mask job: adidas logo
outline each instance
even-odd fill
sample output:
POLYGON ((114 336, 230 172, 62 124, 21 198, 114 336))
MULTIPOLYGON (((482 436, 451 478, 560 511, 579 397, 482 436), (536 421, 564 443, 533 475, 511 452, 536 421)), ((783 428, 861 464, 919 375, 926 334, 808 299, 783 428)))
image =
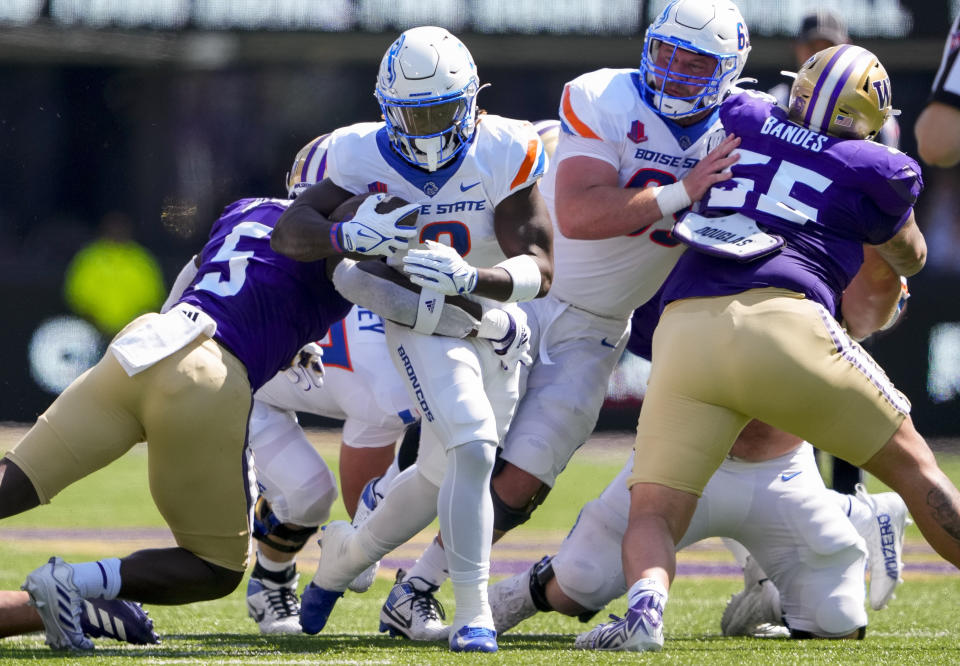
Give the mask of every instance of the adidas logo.
POLYGON ((436 306, 436 299, 431 299, 425 302, 425 306, 428 312, 432 314, 433 313, 436 306))

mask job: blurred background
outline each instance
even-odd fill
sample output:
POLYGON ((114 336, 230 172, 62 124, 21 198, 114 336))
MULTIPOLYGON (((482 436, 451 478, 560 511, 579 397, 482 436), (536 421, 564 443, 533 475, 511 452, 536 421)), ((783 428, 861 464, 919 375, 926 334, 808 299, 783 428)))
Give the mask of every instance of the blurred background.
MULTIPOLYGON (((458 35, 473 53, 482 81, 493 84, 480 95, 480 106, 494 113, 533 120, 554 117, 563 83, 581 73, 602 67, 637 67, 646 25, 667 3, 663 0, 237 0, 0 0, 0 297, 4 306, 0 329, 0 421, 32 422, 60 390, 101 355, 109 338, 137 312, 156 309, 181 266, 204 243, 209 227, 225 204, 245 196, 285 196, 285 176, 299 148, 315 136, 349 123, 379 119, 372 89, 380 57, 399 31, 422 24, 442 25, 458 35)), ((960 172, 925 167, 926 189, 916 209, 931 252, 926 270, 911 280, 912 295, 903 324, 873 341, 869 348, 913 402, 918 429, 932 437, 960 437, 960 172)), ((765 90, 784 80, 779 70, 795 70, 793 46, 805 13, 821 7, 841 10, 852 40, 876 53, 892 76, 894 104, 902 110, 900 148, 914 156, 913 123, 925 103, 958 2, 953 0, 847 0, 833 4, 806 1, 738 0, 751 32, 753 48, 745 71, 765 90)), ((601 427, 632 427, 645 369, 637 358, 626 358, 613 377, 601 427)))

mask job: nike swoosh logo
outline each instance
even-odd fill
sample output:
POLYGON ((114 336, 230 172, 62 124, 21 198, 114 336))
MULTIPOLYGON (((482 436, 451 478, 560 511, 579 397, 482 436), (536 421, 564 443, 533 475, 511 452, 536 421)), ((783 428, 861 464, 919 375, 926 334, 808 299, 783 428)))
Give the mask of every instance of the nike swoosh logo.
POLYGON ((790 474, 786 474, 786 473, 781 474, 781 480, 784 481, 788 481, 797 476, 802 472, 797 471, 799 472, 794 472, 790 474))
POLYGON ((610 348, 616 348, 616 344, 612 344, 607 341, 606 337, 604 337, 601 341, 601 345, 610 348))
POLYGON ((466 186, 462 183, 460 184, 460 188, 461 192, 465 192, 480 184, 480 181, 477 182, 466 186))

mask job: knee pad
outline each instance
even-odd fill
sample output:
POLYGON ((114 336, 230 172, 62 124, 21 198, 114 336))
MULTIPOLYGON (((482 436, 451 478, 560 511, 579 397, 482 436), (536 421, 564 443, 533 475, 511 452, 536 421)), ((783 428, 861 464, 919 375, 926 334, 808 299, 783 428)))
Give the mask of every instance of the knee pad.
POLYGON ((304 527, 291 527, 281 522, 276 516, 265 498, 261 495, 257 501, 254 511, 253 538, 281 552, 290 553, 295 553, 301 550, 313 534, 318 531, 318 526, 304 527))
POLYGON ((554 610, 547 600, 546 590, 546 586, 555 575, 552 566, 552 557, 546 556, 535 564, 531 570, 529 578, 529 589, 534 606, 541 612, 549 612, 554 610))
MULTIPOLYGON (((494 529, 501 532, 507 532, 528 521, 535 509, 543 503, 551 490, 546 484, 541 484, 539 489, 524 507, 518 508, 513 507, 504 502, 498 494, 491 483, 490 489, 494 510, 494 529)), ((504 467, 508 462, 500 456, 503 449, 498 447, 490 482, 504 467)))
POLYGON ((517 509, 506 504, 491 485, 490 489, 494 510, 494 529, 503 532, 507 532, 528 521, 535 509, 541 505, 551 490, 549 486, 541 484, 540 488, 524 507, 517 509))

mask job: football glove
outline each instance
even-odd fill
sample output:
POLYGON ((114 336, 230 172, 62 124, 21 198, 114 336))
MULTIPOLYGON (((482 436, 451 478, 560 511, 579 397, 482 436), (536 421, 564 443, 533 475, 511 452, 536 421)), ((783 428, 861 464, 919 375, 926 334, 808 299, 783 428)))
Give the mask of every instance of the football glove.
POLYGON ((503 370, 509 372, 515 369, 518 364, 528 365, 532 363, 530 336, 530 330, 527 324, 525 311, 518 309, 505 311, 509 319, 509 327, 507 335, 497 340, 490 340, 495 353, 501 357, 500 365, 503 370))
POLYGON ((316 388, 321 388, 323 384, 324 370, 322 363, 322 347, 316 343, 309 343, 300 350, 289 367, 284 370, 285 374, 290 381, 295 384, 303 384, 304 390, 308 390, 311 385, 316 388))
POLYGON ((425 241, 427 249, 411 249, 403 259, 403 269, 410 277, 411 282, 421 287, 427 287, 445 295, 453 296, 467 294, 475 289, 477 282, 477 270, 463 259, 453 248, 434 241, 425 241))
POLYGON ((369 197, 360 205, 352 219, 340 223, 343 251, 368 255, 389 256, 406 247, 410 239, 417 234, 416 224, 418 204, 408 204, 390 212, 384 213, 377 212, 376 207, 387 195, 381 193, 369 197))

